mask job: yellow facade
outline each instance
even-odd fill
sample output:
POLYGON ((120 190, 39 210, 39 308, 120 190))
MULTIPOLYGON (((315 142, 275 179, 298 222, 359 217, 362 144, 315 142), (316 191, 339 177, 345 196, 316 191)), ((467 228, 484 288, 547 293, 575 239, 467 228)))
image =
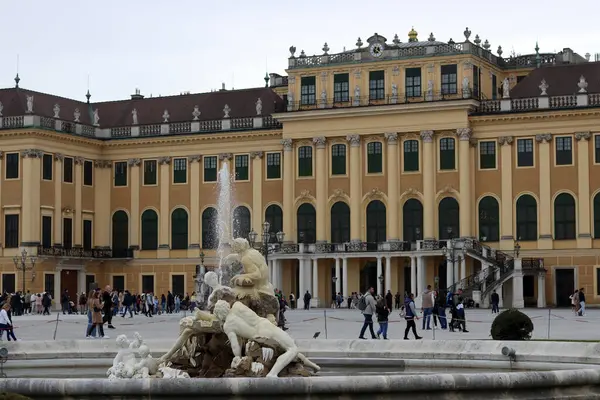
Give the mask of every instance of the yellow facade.
MULTIPOLYGON (((156 122, 157 135, 135 135, 137 122, 103 127, 101 117, 90 135, 65 132, 64 120, 29 109, 23 94, 23 112, 4 113, 0 141, 2 155, 0 191, 2 245, 0 262, 3 290, 22 289, 21 272, 15 272, 14 258, 24 247, 30 255, 39 253, 34 271, 25 273, 26 290, 81 291, 91 282, 123 286, 134 292, 153 289, 157 294, 171 290, 193 292, 195 272, 202 252, 207 267, 218 263, 214 249, 208 248, 207 208, 216 208, 217 190, 211 174, 227 162, 234 177, 234 207, 245 206, 250 215, 250 226, 231 228, 239 233, 261 232, 264 219, 285 233, 285 243, 269 257, 274 283, 285 292, 301 296, 308 289, 325 306, 335 291, 347 295, 373 284, 380 291, 420 291, 426 283, 444 288, 487 268, 487 260, 465 255, 454 263, 441 252, 447 238, 466 238, 485 247, 484 254, 505 253, 519 259, 542 259, 546 273, 524 274, 524 303, 563 304, 565 291, 584 286, 590 303, 600 302, 597 278, 600 267, 600 196, 600 96, 589 90, 577 92, 579 78, 565 68, 561 79, 573 79, 573 95, 552 94, 552 82, 547 97, 539 94, 517 99, 510 96, 542 69, 529 63, 510 65, 467 39, 461 46, 415 41, 406 49, 375 34, 367 47, 346 53, 305 58, 291 55, 286 85, 272 89, 287 100, 286 107, 261 113, 253 97, 249 113, 219 116, 220 129, 199 133, 194 129, 174 134, 174 124, 195 124, 192 116, 156 122), (280 220, 267 211, 274 204, 283 210, 280 220), (532 196, 533 206, 518 203, 523 194, 532 196), (382 43, 383 58, 376 55, 375 43, 382 43), (142 215, 157 215, 156 227, 142 215), (412 77, 420 69, 419 88, 412 77), (474 88, 474 68, 481 78, 474 88), (520 243, 520 255, 514 255, 515 242, 520 243), (18 240, 13 237, 15 220, 18 225, 18 240), (266 126, 274 117, 280 124, 266 126), (536 106, 523 107, 527 99, 536 106), (64 250, 65 246, 87 251, 64 250)), ((135 104, 124 103, 128 119, 132 109, 142 111, 153 99, 137 99, 135 104)), ((243 91, 230 91, 222 96, 240 97, 243 91)), ((503 296, 517 298, 509 292, 520 287, 513 285, 503 296)))

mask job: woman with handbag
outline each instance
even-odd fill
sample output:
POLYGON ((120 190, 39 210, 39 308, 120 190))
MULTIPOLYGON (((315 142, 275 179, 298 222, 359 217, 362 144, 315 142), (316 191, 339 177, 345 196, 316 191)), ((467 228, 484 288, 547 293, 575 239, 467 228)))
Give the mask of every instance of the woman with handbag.
POLYGON ((102 310, 104 304, 100 300, 99 291, 94 291, 91 302, 89 305, 92 312, 92 323, 88 329, 87 336, 91 336, 93 329, 95 326, 100 335, 100 338, 107 338, 109 337, 104 335, 103 323, 102 310))

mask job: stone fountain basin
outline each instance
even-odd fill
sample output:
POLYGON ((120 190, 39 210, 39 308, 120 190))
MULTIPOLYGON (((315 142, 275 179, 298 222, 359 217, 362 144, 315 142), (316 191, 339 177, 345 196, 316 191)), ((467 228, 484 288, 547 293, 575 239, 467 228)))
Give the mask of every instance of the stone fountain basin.
MULTIPOLYGON (((99 393, 141 400, 140 393, 151 394, 153 399, 174 396, 186 398, 198 393, 215 398, 264 398, 270 395, 285 393, 286 399, 305 398, 309 393, 311 399, 334 399, 345 393, 348 399, 365 399, 377 394, 377 399, 396 398, 401 394, 410 395, 414 398, 446 398, 449 389, 461 392, 460 398, 492 399, 506 391, 518 393, 511 398, 571 398, 576 394, 585 398, 600 398, 600 344, 567 342, 501 342, 489 340, 457 341, 297 340, 300 351, 323 367, 320 376, 308 378, 253 379, 242 378, 112 381, 102 378, 117 352, 115 340, 82 340, 42 341, 3 343, 9 352, 9 359, 4 366, 4 371, 10 379, 0 380, 0 391, 12 391, 37 398, 64 398, 66 393, 73 398, 87 399, 99 393), (505 345, 516 350, 516 360, 512 361, 500 352, 505 345), (84 377, 90 379, 64 379, 84 377)), ((170 346, 169 342, 158 340, 146 340, 147 344, 157 357, 165 353, 170 346)))

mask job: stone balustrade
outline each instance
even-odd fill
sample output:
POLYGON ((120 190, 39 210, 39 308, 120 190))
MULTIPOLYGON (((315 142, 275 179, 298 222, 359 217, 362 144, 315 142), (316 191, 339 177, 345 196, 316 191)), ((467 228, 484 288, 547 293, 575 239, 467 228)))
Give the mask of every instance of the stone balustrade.
POLYGON ((572 95, 554 96, 540 95, 539 97, 523 98, 519 98, 515 99, 507 98, 492 100, 482 100, 476 112, 480 114, 532 111, 533 110, 546 110, 569 109, 581 107, 600 107, 600 93, 579 93, 572 95))

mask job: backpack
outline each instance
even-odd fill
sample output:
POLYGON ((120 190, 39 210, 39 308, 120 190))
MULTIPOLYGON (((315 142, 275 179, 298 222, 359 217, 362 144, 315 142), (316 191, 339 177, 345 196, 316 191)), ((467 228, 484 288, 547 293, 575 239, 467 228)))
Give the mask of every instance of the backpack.
POLYGON ((405 306, 401 306, 399 313, 399 314, 401 318, 405 318, 406 316, 406 311, 405 306))
POLYGON ((357 306, 357 307, 360 311, 364 311, 367 307, 366 298, 366 296, 362 296, 359 300, 357 306))

